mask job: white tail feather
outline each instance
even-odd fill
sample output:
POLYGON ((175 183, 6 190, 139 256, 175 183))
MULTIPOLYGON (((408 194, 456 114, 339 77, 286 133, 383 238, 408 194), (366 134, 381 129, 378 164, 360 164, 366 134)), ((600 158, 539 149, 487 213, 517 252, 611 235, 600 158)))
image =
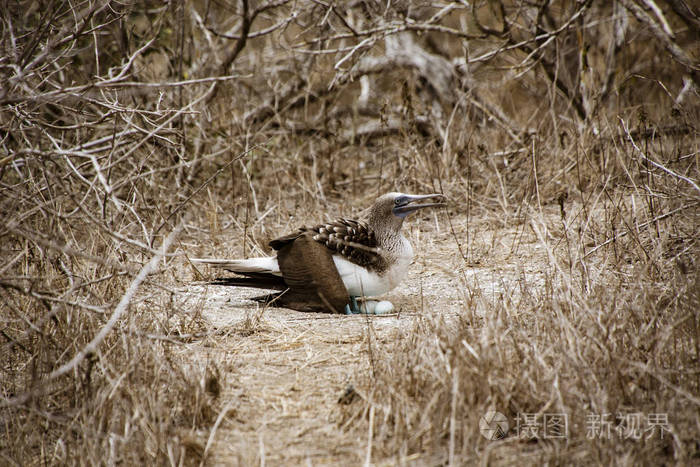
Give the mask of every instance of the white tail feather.
POLYGON ((265 273, 281 276, 281 274, 276 257, 260 257, 258 258, 253 258, 236 260, 208 258, 192 258, 191 261, 196 263, 207 264, 214 267, 223 268, 233 272, 246 273, 246 272, 265 273))

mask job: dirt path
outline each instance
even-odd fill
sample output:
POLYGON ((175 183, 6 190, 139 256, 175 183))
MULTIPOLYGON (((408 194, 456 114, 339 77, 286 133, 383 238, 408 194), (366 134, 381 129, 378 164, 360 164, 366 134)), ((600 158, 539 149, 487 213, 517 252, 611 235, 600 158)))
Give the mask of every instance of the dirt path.
POLYGON ((365 462, 368 448, 366 432, 359 436, 343 427, 343 406, 338 400, 357 375, 370 371, 370 350, 372 342, 389 342, 406 336, 420 319, 447 319, 463 311, 466 298, 465 285, 478 280, 478 288, 496 299, 506 283, 518 282, 537 272, 524 270, 522 264, 503 263, 518 241, 518 258, 538 254, 534 241, 527 245, 517 231, 498 235, 491 231, 482 231, 478 244, 478 264, 467 268, 459 255, 452 235, 425 224, 409 231, 417 254, 406 282, 386 296, 400 312, 395 315, 383 317, 346 316, 304 313, 283 309, 263 310, 248 298, 259 294, 259 290, 201 285, 183 289, 181 309, 191 311, 199 308, 208 325, 219 331, 216 336, 187 347, 187 358, 214 360, 223 373, 222 405, 229 408, 228 415, 217 431, 210 458, 215 464, 240 465, 359 465, 365 462))
MULTIPOLYGON (((357 375, 370 369, 370 343, 374 338, 383 341, 396 338, 411 328, 417 316, 416 312, 403 311, 399 314, 383 317, 346 316, 302 313, 284 309, 267 309, 256 323, 261 311, 244 298, 256 294, 256 290, 203 287, 190 293, 207 295, 203 313, 206 320, 221 333, 204 344, 190 347, 188 358, 213 359, 226 374, 220 379, 225 383, 222 395, 223 404, 230 407, 229 415, 216 434, 216 441, 212 448, 212 461, 217 464, 260 464, 263 457, 267 465, 360 465, 366 457, 367 439, 349 435, 342 425, 342 406, 338 401, 357 375)), ((407 301, 399 295, 413 286, 411 281, 387 297, 398 306, 407 301)))

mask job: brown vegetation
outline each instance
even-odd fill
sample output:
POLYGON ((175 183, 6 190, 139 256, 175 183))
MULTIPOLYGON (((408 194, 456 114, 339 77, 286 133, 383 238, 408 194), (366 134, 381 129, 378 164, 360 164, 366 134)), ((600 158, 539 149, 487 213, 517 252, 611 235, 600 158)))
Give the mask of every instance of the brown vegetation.
POLYGON ((408 2, 179 1, 171 2, 2 2, 0 38, 0 362, 0 464, 197 464, 208 461, 248 464, 270 458, 277 463, 408 463, 427 464, 508 463, 524 456, 528 463, 648 464, 697 462, 700 394, 700 187, 699 10, 685 0, 408 2), (191 256, 248 256, 267 252, 267 240, 300 224, 338 215, 355 215, 378 194, 396 189, 408 192, 444 192, 451 209, 412 222, 408 230, 420 254, 407 285, 391 298, 403 310, 397 318, 352 318, 244 308, 235 324, 215 324, 209 287, 189 285, 208 276, 188 261, 191 256), (608 413, 622 430, 617 414, 668 414, 668 431, 639 440, 623 436, 589 436, 590 416, 608 413), (256 419, 271 409, 265 395, 278 383, 305 415, 280 426, 276 452, 266 454, 256 419), (569 425, 565 439, 521 438, 512 423, 522 414, 567 414, 569 425), (270 372, 257 353, 274 340, 276 351, 304 352, 284 361, 285 368, 306 378, 301 384, 270 372), (511 430, 503 440, 489 441, 480 432, 480 417, 495 409, 508 417, 511 430), (239 434, 235 456, 216 440, 225 431, 239 434), (287 454, 295 436, 314 446, 287 454), (303 355, 315 355, 314 365, 299 363, 303 355))

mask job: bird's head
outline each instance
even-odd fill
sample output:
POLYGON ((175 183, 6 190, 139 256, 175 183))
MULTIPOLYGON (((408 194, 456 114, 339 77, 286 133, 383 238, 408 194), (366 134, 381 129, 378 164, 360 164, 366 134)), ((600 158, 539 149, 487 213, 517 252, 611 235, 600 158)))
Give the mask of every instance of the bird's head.
POLYGON ((402 223, 406 216, 418 210, 425 208, 446 206, 444 195, 440 194, 415 195, 393 192, 382 195, 378 198, 370 210, 369 218, 369 222, 374 228, 382 227, 397 230, 401 227, 402 223), (435 199, 439 202, 420 203, 421 200, 435 199))

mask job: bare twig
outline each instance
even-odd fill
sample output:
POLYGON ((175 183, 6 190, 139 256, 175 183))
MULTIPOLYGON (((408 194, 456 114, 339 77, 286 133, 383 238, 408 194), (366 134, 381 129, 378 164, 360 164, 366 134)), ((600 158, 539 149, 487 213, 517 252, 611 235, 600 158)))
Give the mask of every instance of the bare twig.
MULTIPOLYGON (((682 206, 666 213, 660 215, 648 221, 636 226, 637 231, 654 224, 659 221, 672 216, 687 209, 700 205, 700 201, 682 206)), ((630 233, 631 231, 628 230, 617 233, 610 238, 585 253, 584 258, 586 258, 605 246, 630 233)))
POLYGON ((202 461, 200 466, 204 465, 204 462, 206 459, 215 437, 216 432, 218 428, 228 413, 232 409, 230 402, 222 409, 218 415, 214 424, 210 432, 202 457, 202 461))
MULTIPOLYGON (((700 65, 689 56, 677 43, 665 20, 661 25, 655 21, 638 5, 632 0, 620 0, 624 7, 630 11, 637 19, 641 23, 648 27, 656 39, 660 41, 671 55, 673 59, 682 65, 688 70, 695 81, 696 85, 700 85, 700 65)), ((645 0, 647 4, 651 0, 645 0)))
POLYGON ((691 179, 687 177, 677 173, 657 162, 652 160, 644 154, 644 152, 639 148, 630 134, 629 129, 625 121, 619 116, 619 119, 628 138, 628 139, 637 152, 640 157, 644 160, 667 173, 688 183, 700 194, 700 186, 691 179))
POLYGON ((107 335, 111 332, 124 313, 128 310, 130 302, 138 289, 147 276, 157 269, 157 265, 169 248, 183 226, 179 226, 164 240, 159 253, 152 257, 150 261, 142 268, 123 295, 112 314, 107 322, 93 338, 90 342, 81 349, 72 359, 50 373, 44 380, 40 386, 21 395, 5 399, 0 403, 0 407, 5 407, 12 406, 23 403, 36 394, 48 389, 46 383, 74 370, 87 356, 93 354, 107 335))

